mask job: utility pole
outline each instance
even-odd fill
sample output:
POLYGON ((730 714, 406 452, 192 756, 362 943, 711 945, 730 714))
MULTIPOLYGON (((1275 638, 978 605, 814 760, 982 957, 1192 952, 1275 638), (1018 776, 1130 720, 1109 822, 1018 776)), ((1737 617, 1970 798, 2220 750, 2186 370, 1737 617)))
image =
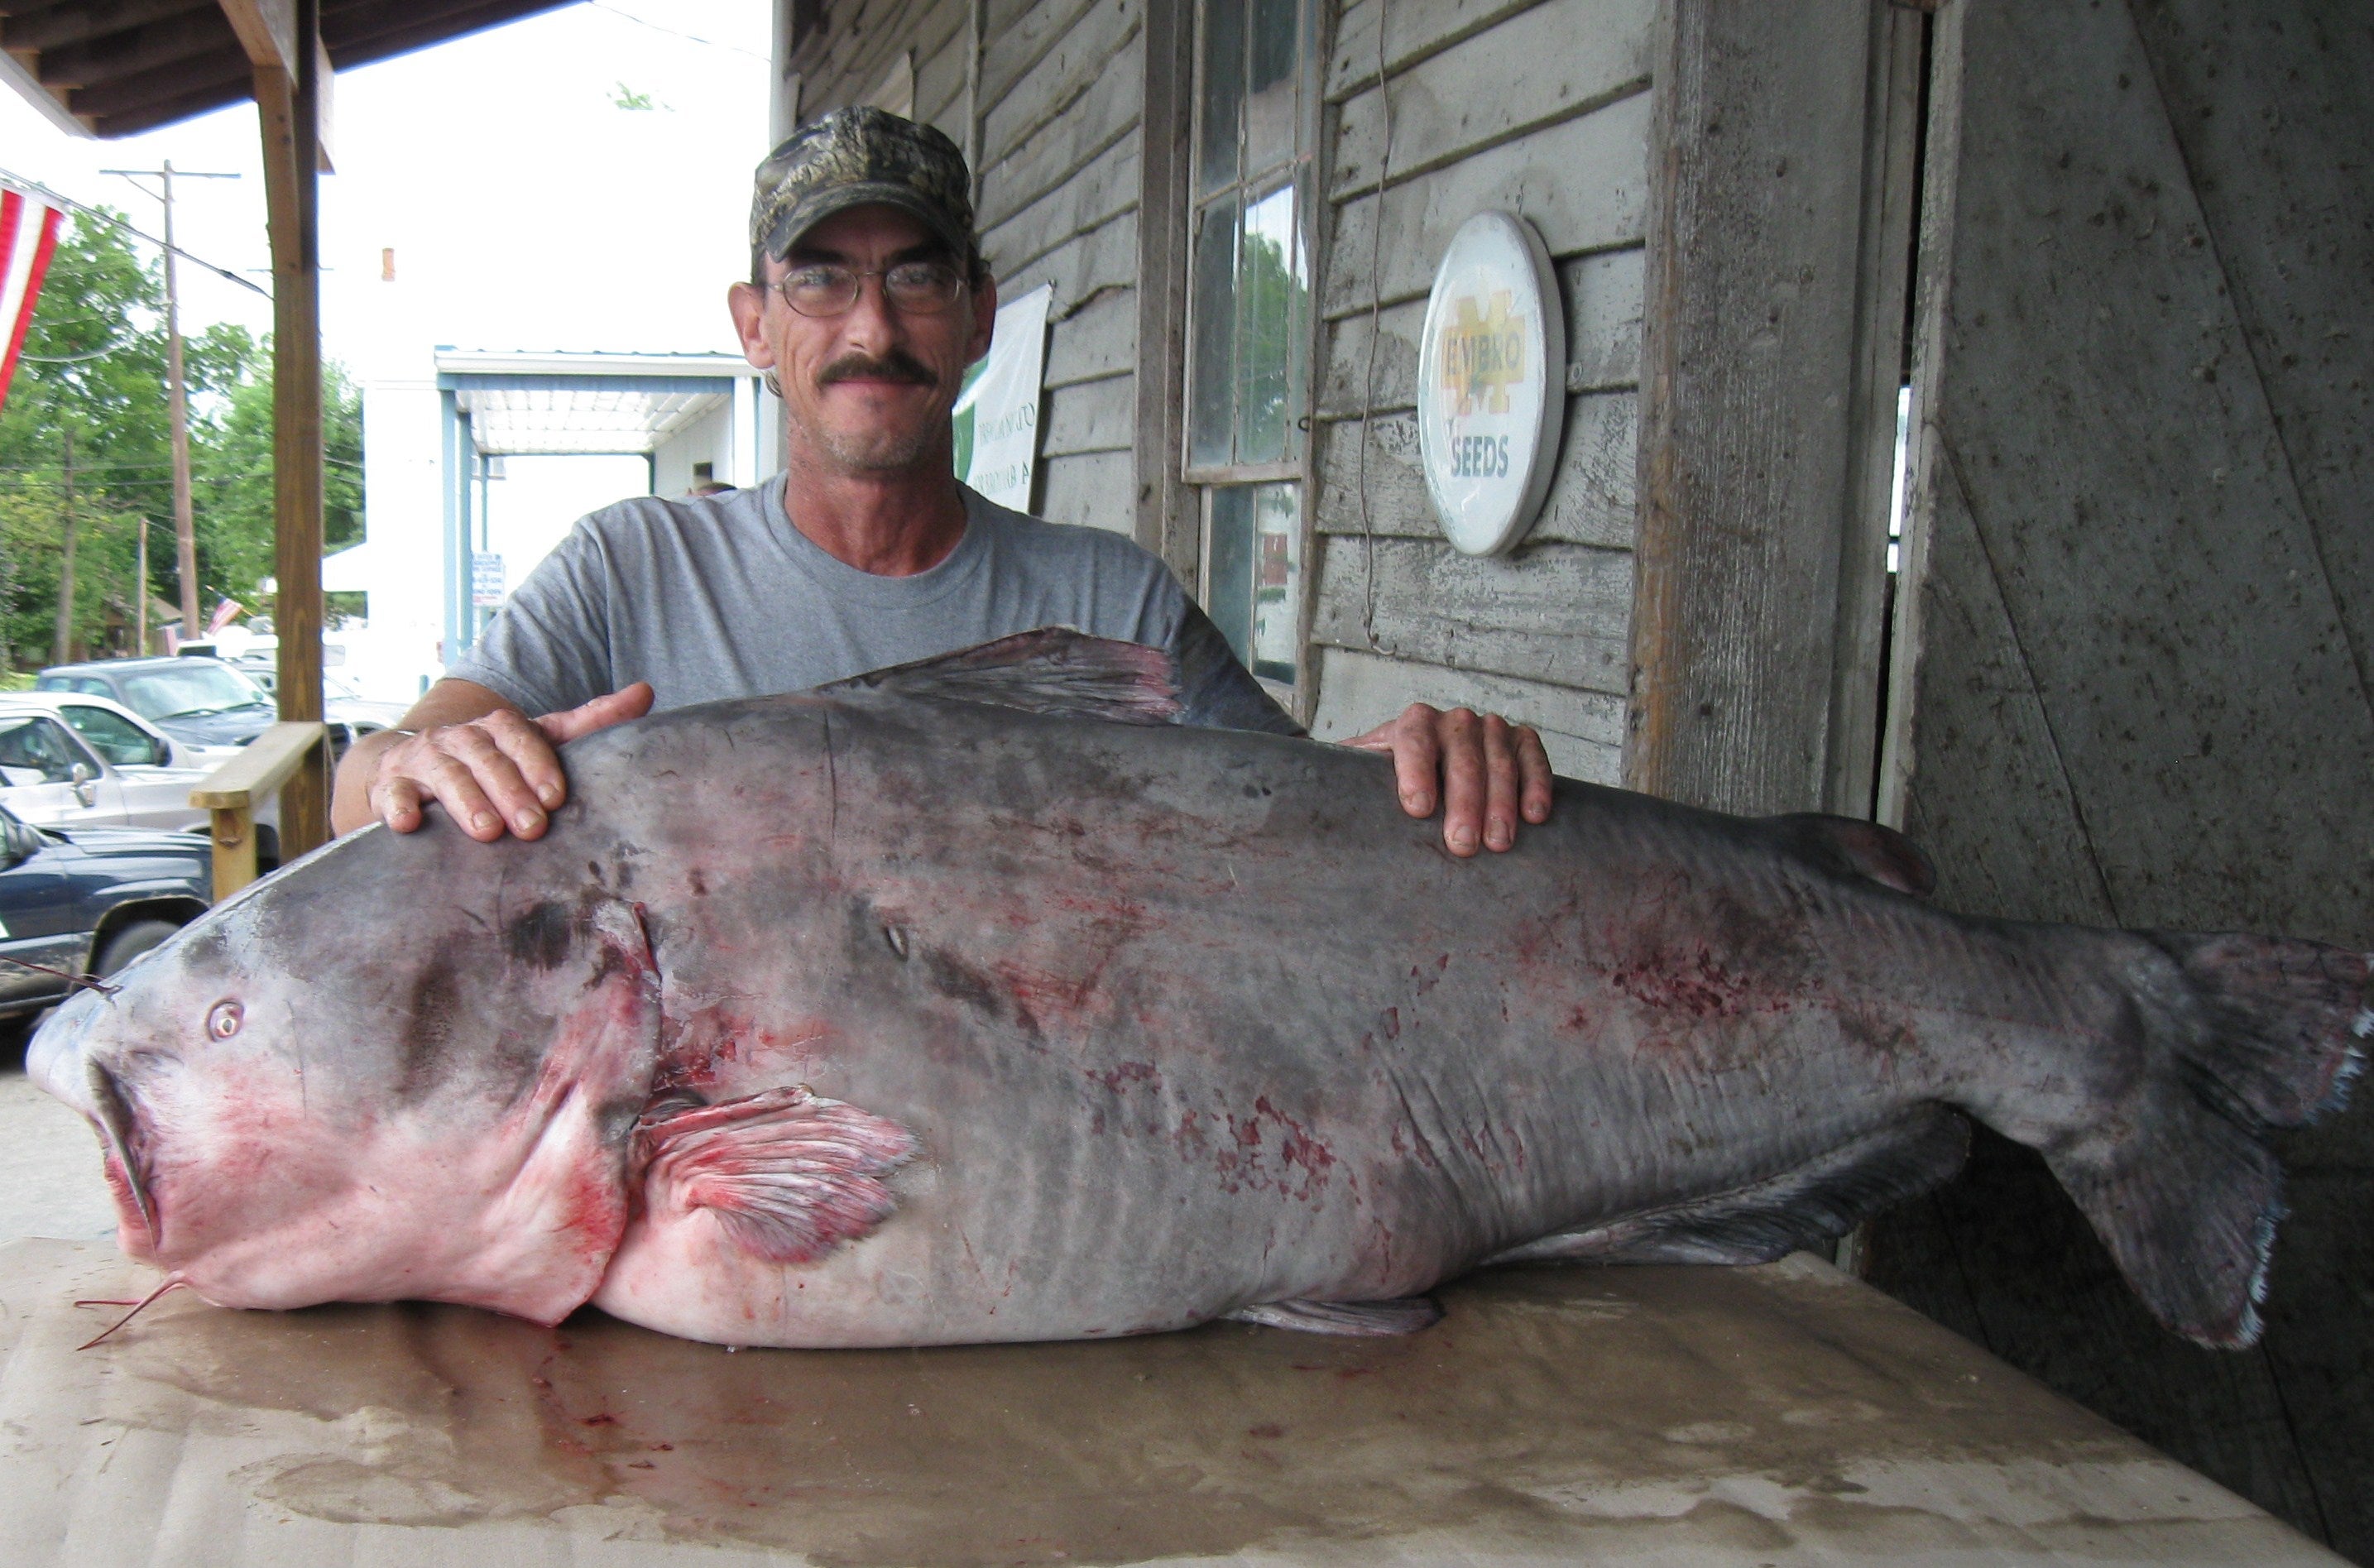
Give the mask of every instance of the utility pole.
POLYGON ((159 180, 163 208, 163 262, 168 336, 168 392, 178 572, 181 584, 182 638, 186 641, 202 636, 195 550, 183 348, 178 318, 177 256, 174 237, 174 178, 238 179, 237 172, 176 171, 169 159, 157 171, 105 170, 135 182, 147 177, 159 180))
POLYGON ((135 601, 135 656, 145 656, 148 651, 147 627, 149 587, 148 555, 148 531, 151 521, 144 516, 135 518, 136 532, 136 577, 135 601))
POLYGON ((75 593, 75 568, 76 539, 75 480, 72 426, 63 430, 64 447, 63 477, 64 497, 63 536, 63 558, 53 641, 53 664, 70 663, 70 645, 75 593))

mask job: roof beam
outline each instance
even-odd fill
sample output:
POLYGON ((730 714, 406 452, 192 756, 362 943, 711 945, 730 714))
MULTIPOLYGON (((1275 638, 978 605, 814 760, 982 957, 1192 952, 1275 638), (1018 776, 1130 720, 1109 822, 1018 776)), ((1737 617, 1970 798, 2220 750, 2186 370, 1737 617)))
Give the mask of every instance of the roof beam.
POLYGON ((297 39, 298 28, 295 0, 219 0, 222 14, 228 18, 248 59, 254 66, 276 68, 296 77, 300 58, 297 39))
POLYGON ((41 51, 72 46, 194 11, 214 15, 217 7, 211 0, 65 0, 44 6, 14 6, 0 22, 0 46, 11 51, 41 51))
POLYGON ((72 88, 64 93, 74 114, 102 119, 136 112, 163 100, 189 96, 223 82, 247 83, 253 71, 238 45, 227 42, 214 51, 129 75, 111 77, 88 87, 72 88))
POLYGON ((38 72, 45 87, 72 88, 107 82, 209 54, 221 48, 225 37, 221 15, 209 8, 159 20, 128 30, 42 51, 38 72))

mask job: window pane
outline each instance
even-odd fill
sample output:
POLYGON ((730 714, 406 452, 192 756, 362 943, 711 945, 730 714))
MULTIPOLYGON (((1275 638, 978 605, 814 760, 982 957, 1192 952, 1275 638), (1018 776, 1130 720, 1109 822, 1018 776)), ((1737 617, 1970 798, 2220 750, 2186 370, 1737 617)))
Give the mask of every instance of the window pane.
POLYGON ((61 710, 68 724, 109 761, 120 767, 154 764, 159 760, 154 740, 120 714, 89 705, 69 705, 61 710))
POLYGON ((1296 450, 1296 425, 1302 414, 1304 324, 1309 281, 1296 216, 1296 191, 1290 183, 1246 207, 1238 273, 1236 366, 1238 384, 1236 461, 1242 463, 1281 462, 1296 450))
POLYGON ((1244 104, 1246 178, 1252 179, 1291 159, 1298 147, 1299 65, 1304 0, 1252 0, 1249 77, 1244 104))
POLYGON ((1239 178, 1240 107, 1243 95, 1245 0, 1206 0, 1202 104, 1203 116, 1195 189, 1198 196, 1223 189, 1239 178))
POLYGON ((1258 487, 1218 487, 1209 490, 1207 592, 1206 612, 1223 633, 1240 662, 1252 668, 1253 530, 1252 491, 1258 487))
POLYGON ((1210 490, 1207 611, 1240 657, 1255 674, 1287 685, 1294 681, 1299 595, 1299 487, 1290 482, 1216 488, 1210 490))
POLYGON ((1236 250, 1237 203, 1231 198, 1216 202, 1200 214, 1192 264, 1193 332, 1188 461, 1197 465, 1226 464, 1232 460, 1234 348, 1237 336, 1236 250))
POLYGON ((1253 487, 1253 525, 1254 537, 1252 644, 1254 673, 1291 685, 1295 672, 1299 555, 1299 487, 1288 483, 1253 487))

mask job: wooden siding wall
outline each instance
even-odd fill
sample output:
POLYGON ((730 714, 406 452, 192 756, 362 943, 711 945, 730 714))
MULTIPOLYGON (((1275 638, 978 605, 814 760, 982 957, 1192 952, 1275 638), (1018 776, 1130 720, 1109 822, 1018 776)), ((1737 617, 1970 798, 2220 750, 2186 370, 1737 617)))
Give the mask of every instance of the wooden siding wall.
MULTIPOLYGON (((2345 0, 1948 0, 1938 19, 1916 372, 1915 501, 1906 540, 1884 809, 1937 855, 1942 902, 1998 916, 2198 930, 2261 930, 2374 946, 2374 697, 2367 667, 2374 624, 2374 398, 2369 398, 2365 302, 2374 296, 2374 97, 2367 89, 2374 13, 2345 0)), ((1868 1248, 1874 1281, 2361 1562, 2374 1562, 2374 1097, 2361 1082, 2352 1110, 2284 1143, 2290 1217, 2278 1235, 2262 1344, 2241 1355, 2197 1350, 2150 1321, 2034 1155, 1990 1138, 1956 1184, 1877 1222, 1868 1248)))
POLYGON ((1561 773, 1614 784, 1621 770, 1632 565, 1653 0, 1353 0, 1335 20, 1325 81, 1333 143, 1323 148, 1322 230, 1312 639, 1318 691, 1314 733, 1337 738, 1373 726, 1412 700, 1494 710, 1539 726, 1561 773), (1416 461, 1416 344, 1435 267, 1458 225, 1489 207, 1515 211, 1536 226, 1556 262, 1568 318, 1567 422, 1555 481, 1542 515, 1519 548, 1498 560, 1462 557, 1443 542, 1416 461), (1381 15, 1384 86, 1379 88, 1381 15))
POLYGON ((802 77, 802 117, 865 98, 905 51, 913 54, 917 114, 975 152, 977 219, 985 255, 1005 297, 1052 285, 1035 510, 1052 520, 1134 531, 1134 441, 1140 115, 1144 86, 1144 0, 862 0, 829 7, 822 25, 796 46, 792 65, 802 77))

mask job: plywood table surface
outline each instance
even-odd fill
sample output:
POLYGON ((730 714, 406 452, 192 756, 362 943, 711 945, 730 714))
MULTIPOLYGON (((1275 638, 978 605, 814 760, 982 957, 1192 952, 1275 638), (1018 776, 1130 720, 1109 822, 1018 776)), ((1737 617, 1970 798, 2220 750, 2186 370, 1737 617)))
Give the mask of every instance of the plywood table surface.
POLYGON ((411 1305, 239 1314, 170 1296, 102 1347, 74 1350, 112 1315, 75 1298, 137 1296, 152 1278, 101 1244, 34 1240, 0 1246, 0 1562, 32 1564, 727 1564, 806 1562, 853 1568, 1044 1562, 1859 1564, 2339 1562, 2284 1526, 1875 1292, 1806 1257, 1762 1268, 1503 1269, 1447 1290, 1442 1325, 1401 1340, 1329 1339, 1233 1325, 1118 1342, 863 1352, 723 1351, 583 1314, 555 1331, 472 1310, 411 1305))

